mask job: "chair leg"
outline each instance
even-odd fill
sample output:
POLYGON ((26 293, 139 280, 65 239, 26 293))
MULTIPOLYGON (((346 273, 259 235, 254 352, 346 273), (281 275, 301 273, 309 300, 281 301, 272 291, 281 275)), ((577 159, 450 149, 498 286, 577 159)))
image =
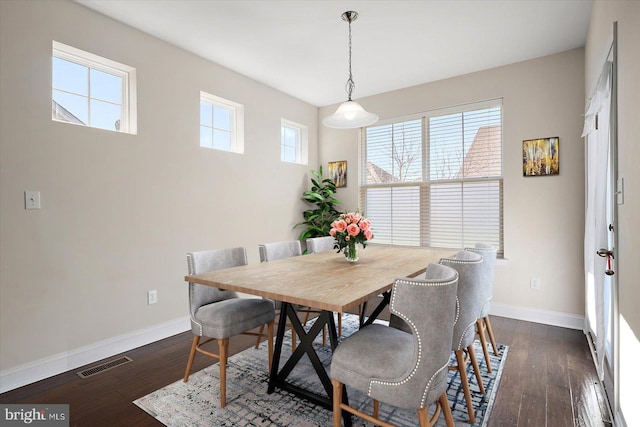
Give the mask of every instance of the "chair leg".
POLYGON ((228 350, 229 338, 219 339, 217 340, 219 348, 220 362, 220 405, 223 409, 226 405, 226 367, 228 350))
POLYGON ((373 415, 375 418, 379 418, 379 413, 380 403, 378 400, 374 399, 373 400, 373 415))
POLYGON ((418 408, 417 413, 420 427, 431 427, 432 425, 429 418, 428 407, 429 406, 426 406, 422 408, 418 408))
POLYGON ((475 352, 473 348, 473 344, 472 344, 466 349, 469 353, 470 357, 475 373, 476 378, 481 392, 483 394, 485 394, 485 390, 483 384, 479 368, 475 354, 475 352))
POLYGON ((477 332, 479 336, 482 346, 483 352, 487 366, 488 372, 491 373, 492 371, 491 362, 489 358, 488 350, 487 345, 485 334, 485 327, 482 319, 477 319, 476 324, 477 332))
POLYGON ((194 336, 187 365, 183 381, 187 383, 190 373, 191 369, 194 359, 196 351, 196 349, 200 339, 200 336, 194 336))
POLYGON ((274 326, 274 322, 272 321, 267 324, 268 346, 268 370, 270 374, 271 372, 272 363, 273 355, 273 346, 274 326))
POLYGON ((259 334, 256 339, 255 349, 258 349, 260 342, 261 339, 263 334, 264 329, 264 325, 265 324, 261 325, 258 334, 259 332, 259 334))
POLYGON ((332 378, 333 394, 333 427, 341 427, 341 415, 342 417, 341 411, 342 411, 340 406, 342 401, 342 383, 332 378))
POLYGON ((293 328, 293 324, 291 327, 291 345, 292 351, 295 351, 297 346, 297 342, 295 329, 293 328))
POLYGON ((486 326, 493 349, 494 354, 498 356, 498 352, 496 343, 494 335, 492 329, 490 321, 489 316, 485 316, 483 319, 484 323, 486 326))
POLYGON ((338 335, 339 337, 342 336, 342 313, 337 313, 338 332, 338 335))
POLYGON ((469 385, 466 373, 466 365, 464 359, 464 350, 456 350, 455 354, 459 373, 464 392, 469 418, 471 424, 475 423, 475 417, 470 394, 469 385))
POLYGON ((449 402, 445 391, 439 398, 440 407, 441 406, 447 427, 454 427, 454 422, 451 411, 449 402))

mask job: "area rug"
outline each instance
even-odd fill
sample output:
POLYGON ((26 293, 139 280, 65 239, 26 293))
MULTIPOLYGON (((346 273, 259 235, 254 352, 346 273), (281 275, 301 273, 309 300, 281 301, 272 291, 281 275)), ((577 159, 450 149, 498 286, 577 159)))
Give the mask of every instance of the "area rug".
MULTIPOLYGON (((179 380, 133 402, 166 426, 175 427, 271 426, 294 427, 332 426, 332 412, 282 390, 277 389, 273 394, 267 394, 267 360, 266 341, 258 349, 250 348, 229 358, 227 368, 227 404, 225 409, 219 408, 219 368, 217 363, 191 375, 187 383, 179 380)), ((499 353, 497 357, 489 350, 493 372, 489 375, 479 341, 475 341, 475 352, 479 363, 486 394, 481 395, 470 363, 468 374, 476 418, 475 426, 485 426, 491 410, 508 350, 504 345, 498 345, 499 353)), ((447 392, 456 426, 469 426, 464 395, 457 371, 449 371, 449 386, 447 392)), ((310 390, 323 390, 306 354, 289 377, 289 381, 310 390)), ((416 411, 397 408, 380 403, 380 417, 398 426, 416 426, 418 422, 416 411)), ((370 412, 371 400, 356 390, 347 388, 350 404, 370 412)), ((358 318, 354 315, 343 315, 343 340, 358 329, 358 318)), ((319 340, 315 345, 319 356, 329 371, 331 356, 330 346, 323 347, 319 340)), ((283 345, 282 359, 286 359, 291 352, 290 337, 288 332, 283 345)), ((353 416, 353 427, 369 427, 373 425, 353 416)), ((446 426, 442 414, 436 426, 446 426)))

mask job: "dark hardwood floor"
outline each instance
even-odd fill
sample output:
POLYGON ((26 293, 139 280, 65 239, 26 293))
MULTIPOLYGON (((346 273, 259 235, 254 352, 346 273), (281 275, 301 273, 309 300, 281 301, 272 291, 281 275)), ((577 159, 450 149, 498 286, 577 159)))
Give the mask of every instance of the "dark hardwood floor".
MULTIPOLYGON (((492 316, 491 321, 497 341, 510 347, 488 426, 544 426, 551 427, 574 426, 609 426, 601 389, 585 337, 581 331, 492 316)), ((193 334, 187 332, 126 352, 133 362, 105 371, 87 379, 82 379, 76 374, 81 368, 1 394, 0 403, 54 404, 65 403, 70 405, 70 425, 83 427, 118 426, 163 426, 159 422, 134 405, 132 401, 183 377, 193 334)), ((230 354, 244 350, 254 344, 254 337, 240 336, 231 339, 230 354)), ((197 354, 193 368, 197 371, 212 363, 213 359, 197 354)))

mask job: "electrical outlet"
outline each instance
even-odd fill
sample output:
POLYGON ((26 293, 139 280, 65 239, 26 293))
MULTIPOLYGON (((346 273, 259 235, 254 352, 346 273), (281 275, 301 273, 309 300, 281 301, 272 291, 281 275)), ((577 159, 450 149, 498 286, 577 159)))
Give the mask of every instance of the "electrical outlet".
POLYGON ((539 290, 540 288, 540 278, 536 277, 531 277, 530 282, 530 288, 535 290, 539 290))
POLYGON ((148 296, 148 305, 156 304, 157 302, 158 295, 157 290, 149 290, 148 293, 147 298, 148 296))

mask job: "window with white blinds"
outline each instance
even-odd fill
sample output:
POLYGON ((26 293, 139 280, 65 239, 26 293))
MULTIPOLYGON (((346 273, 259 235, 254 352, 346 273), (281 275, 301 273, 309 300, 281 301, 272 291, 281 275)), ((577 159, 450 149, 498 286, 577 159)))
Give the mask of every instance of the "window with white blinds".
POLYGON ((375 243, 446 248, 460 248, 473 246, 479 242, 496 246, 501 257, 504 253, 503 244, 502 100, 496 100, 451 109, 434 111, 365 128, 362 134, 360 206, 374 225, 375 243))

